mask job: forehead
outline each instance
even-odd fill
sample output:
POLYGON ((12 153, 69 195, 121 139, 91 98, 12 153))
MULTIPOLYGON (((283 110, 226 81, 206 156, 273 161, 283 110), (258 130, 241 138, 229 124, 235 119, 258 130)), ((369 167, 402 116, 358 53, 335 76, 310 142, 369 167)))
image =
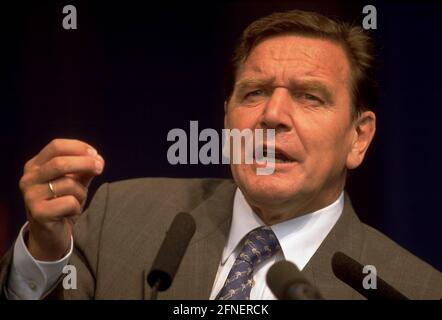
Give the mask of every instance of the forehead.
POLYGON ((285 35, 269 38, 264 40, 255 47, 251 52, 244 63, 239 68, 236 81, 244 77, 257 78, 270 78, 279 83, 284 84, 290 80, 295 79, 313 79, 322 81, 332 86, 341 85, 347 85, 349 81, 349 63, 343 48, 339 45, 331 41, 327 40, 294 35, 285 35))

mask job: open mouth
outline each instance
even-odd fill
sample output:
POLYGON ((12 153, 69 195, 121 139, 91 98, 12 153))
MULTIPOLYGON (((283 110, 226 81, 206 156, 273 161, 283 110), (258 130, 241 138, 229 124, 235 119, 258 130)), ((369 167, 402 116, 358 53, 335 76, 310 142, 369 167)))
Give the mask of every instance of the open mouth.
POLYGON ((262 157, 255 158, 256 161, 260 163, 292 163, 296 162, 293 158, 289 157, 286 153, 281 150, 277 148, 274 149, 274 151, 269 151, 267 147, 263 147, 263 153, 262 157))

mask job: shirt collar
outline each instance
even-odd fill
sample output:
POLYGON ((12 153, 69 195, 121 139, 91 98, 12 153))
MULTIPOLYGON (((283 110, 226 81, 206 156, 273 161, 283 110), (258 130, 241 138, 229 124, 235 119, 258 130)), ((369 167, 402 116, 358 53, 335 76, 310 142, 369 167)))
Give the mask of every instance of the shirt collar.
MULTIPOLYGON (((311 213, 279 223, 275 225, 271 226, 281 246, 282 252, 286 260, 293 262, 302 270, 308 262, 337 221, 342 212, 344 204, 344 194, 342 191, 337 200, 326 207, 311 213)), ((234 251, 243 238, 251 231, 256 228, 265 225, 261 219, 255 213, 247 202, 241 190, 237 188, 235 194, 233 208, 233 217, 228 240, 223 252, 221 264, 225 264, 227 260, 234 251)))

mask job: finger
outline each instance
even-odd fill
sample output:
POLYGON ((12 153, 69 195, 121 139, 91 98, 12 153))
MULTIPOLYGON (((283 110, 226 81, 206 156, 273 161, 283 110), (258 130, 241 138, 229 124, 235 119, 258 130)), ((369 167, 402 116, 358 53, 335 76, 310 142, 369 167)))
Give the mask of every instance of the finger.
MULTIPOLYGON (((91 182, 95 176, 87 175, 78 173, 74 173, 72 174, 67 174, 67 176, 69 176, 73 178, 77 181, 81 183, 85 188, 89 188, 91 182)), ((103 165, 105 165, 105 162, 103 158, 98 154, 97 157, 99 160, 103 162, 103 165)))
POLYGON ((45 200, 49 200, 67 195, 72 195, 77 199, 80 204, 82 204, 86 198, 88 189, 79 182, 73 178, 65 176, 66 177, 59 178, 50 182, 52 186, 53 192, 50 188, 49 183, 46 183, 34 185, 27 190, 24 196, 26 202, 40 201, 45 200))
MULTIPOLYGON (((34 168, 30 168, 24 173, 19 182, 20 189, 24 194, 30 188, 37 184, 46 184, 50 181, 59 177, 54 177, 50 179, 47 178, 45 174, 48 172, 47 166, 51 166, 51 163, 46 163, 43 167, 35 166, 34 168)), ((74 173, 65 174, 65 176, 71 177, 80 182, 83 186, 88 187, 92 179, 97 175, 100 170, 93 172, 92 173, 93 169, 88 169, 82 171, 74 173)), ((57 162, 59 166, 63 166, 63 161, 55 158, 51 161, 57 162)), ((102 162, 103 167, 105 162, 101 156, 97 155, 97 159, 102 162)), ((101 172, 103 169, 101 167, 101 172)))
POLYGON ((64 156, 62 157, 56 157, 47 162, 36 171, 37 173, 34 182, 37 183, 44 183, 65 175, 68 174, 74 174, 91 177, 101 174, 104 164, 101 160, 87 156, 64 156))
POLYGON ((85 188, 88 189, 92 181, 95 177, 95 174, 94 176, 82 174, 68 174, 67 176, 71 177, 72 178, 78 182, 85 188))
POLYGON ((32 219, 43 223, 50 221, 58 221, 63 218, 77 216, 81 214, 81 205, 75 197, 71 195, 67 195, 50 200, 34 202, 29 205, 29 209, 32 214, 32 219))
POLYGON ((88 155, 92 157, 97 156, 97 151, 91 146, 83 141, 70 139, 54 139, 40 151, 33 161, 35 165, 41 165, 45 163, 55 157, 64 156, 84 156, 88 155))
POLYGON ((29 160, 25 163, 23 172, 25 173, 31 170, 36 167, 35 162, 35 158, 38 156, 35 156, 29 160))

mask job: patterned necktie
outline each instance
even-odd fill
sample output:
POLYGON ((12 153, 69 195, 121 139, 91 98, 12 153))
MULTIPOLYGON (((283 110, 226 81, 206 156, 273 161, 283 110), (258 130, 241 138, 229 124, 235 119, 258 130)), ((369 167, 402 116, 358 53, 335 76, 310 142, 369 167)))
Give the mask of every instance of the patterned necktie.
POLYGON ((253 277, 253 273, 255 266, 274 255, 280 248, 279 242, 272 230, 268 227, 261 227, 251 231, 246 237, 244 244, 232 267, 224 285, 216 298, 219 300, 249 300, 251 289, 254 284, 253 277))

